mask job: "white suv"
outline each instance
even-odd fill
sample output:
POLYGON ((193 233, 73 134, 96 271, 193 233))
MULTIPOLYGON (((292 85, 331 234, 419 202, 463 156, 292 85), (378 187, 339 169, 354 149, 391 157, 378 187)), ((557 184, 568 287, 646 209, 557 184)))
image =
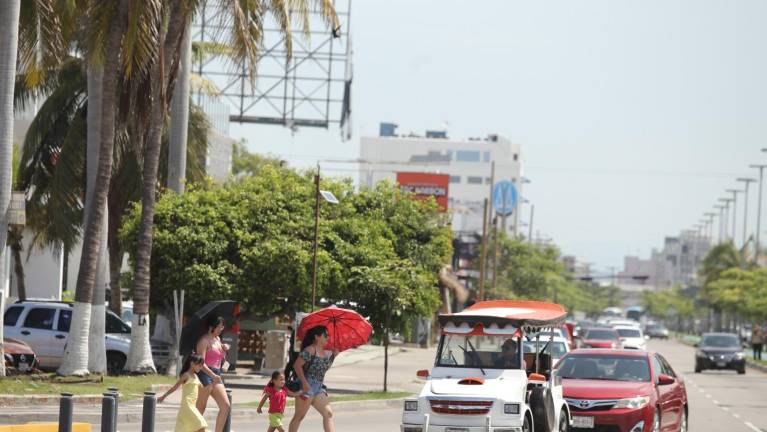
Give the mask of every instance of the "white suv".
MULTIPOLYGON (((71 323, 73 308, 71 303, 48 301, 25 300, 9 305, 5 312, 4 319, 4 331, 5 337, 18 339, 28 344, 36 354, 41 369, 54 370, 60 366, 63 360, 64 352, 71 323)), ((111 311, 107 310, 105 319, 107 368, 110 374, 119 373, 124 367, 130 347, 130 338, 131 328, 111 311)))

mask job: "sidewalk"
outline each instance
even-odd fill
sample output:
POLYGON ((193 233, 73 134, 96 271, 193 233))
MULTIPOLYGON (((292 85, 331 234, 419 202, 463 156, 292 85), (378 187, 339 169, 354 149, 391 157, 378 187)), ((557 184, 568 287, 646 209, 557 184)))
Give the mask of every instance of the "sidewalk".
MULTIPOLYGON (((379 391, 383 390, 383 347, 369 345, 342 353, 326 376, 326 384, 331 395, 379 391)), ((389 366, 388 391, 397 391, 418 392, 424 383, 416 378, 417 369, 430 369, 434 361, 435 349, 404 348, 390 347, 389 366)), ((232 390, 233 408, 233 418, 253 418, 257 415, 254 408, 241 405, 260 401, 263 387, 268 381, 268 377, 255 373, 248 369, 238 369, 238 374, 226 374, 225 379, 232 390)), ((0 424, 15 424, 39 421, 58 421, 58 404, 39 405, 31 401, 27 405, 17 405, 12 409, 3 409, 0 413, 0 424)), ((158 404, 156 415, 158 422, 163 421, 172 422, 175 418, 180 402, 181 391, 177 391, 162 404, 158 404)), ((101 408, 99 404, 76 404, 74 411, 74 421, 99 423, 101 408)), ((141 422, 142 400, 121 403, 118 410, 119 422, 141 422)), ((400 401, 383 400, 379 401, 360 401, 338 402, 343 406, 387 406, 400 401)), ((211 399, 205 414, 205 418, 214 419, 217 411, 215 404, 211 399)))

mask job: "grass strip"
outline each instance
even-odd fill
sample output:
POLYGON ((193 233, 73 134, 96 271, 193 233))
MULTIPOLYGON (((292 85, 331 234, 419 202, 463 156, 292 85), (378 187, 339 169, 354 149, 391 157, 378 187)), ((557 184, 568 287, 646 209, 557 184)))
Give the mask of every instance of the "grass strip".
POLYGON ((63 392, 71 393, 75 395, 96 394, 102 394, 110 387, 118 388, 121 395, 121 400, 128 400, 137 398, 142 396, 144 391, 150 390, 153 384, 175 384, 176 378, 160 375, 112 376, 93 375, 85 377, 62 377, 52 373, 47 374, 19 375, 0 378, 0 394, 20 396, 27 395, 57 395, 63 392))

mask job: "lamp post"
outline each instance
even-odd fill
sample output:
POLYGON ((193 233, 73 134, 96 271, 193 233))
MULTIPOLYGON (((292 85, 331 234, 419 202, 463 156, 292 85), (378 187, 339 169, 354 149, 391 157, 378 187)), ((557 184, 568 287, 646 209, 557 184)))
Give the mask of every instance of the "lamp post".
POLYGON ((748 210, 748 197, 750 183, 756 182, 756 179, 750 178, 744 178, 743 177, 735 179, 739 182, 744 182, 744 215, 742 244, 745 246, 747 241, 747 232, 748 210))
POLYGON ((715 205, 714 208, 719 210, 719 220, 718 239, 718 243, 722 243, 723 239, 723 232, 724 232, 723 228, 724 216, 723 218, 724 212, 724 210, 725 206, 721 205, 715 205))
POLYGON ((726 191, 733 194, 732 203, 733 201, 732 213, 733 217, 732 218, 732 239, 734 245, 736 241, 736 236, 737 204, 737 195, 744 191, 736 189, 726 189, 726 191))
POLYGON ((333 204, 338 204, 339 202, 337 198, 330 191, 324 191, 320 189, 320 168, 318 163, 317 172, 314 179, 315 187, 315 220, 314 231, 313 254, 312 287, 312 313, 316 307, 317 268, 318 241, 319 233, 320 205, 321 198, 327 202, 333 204))
MULTIPOLYGON (((762 198, 763 178, 764 170, 767 166, 766 164, 753 164, 749 167, 759 169, 758 193, 757 214, 756 238, 755 243, 755 247, 754 262, 757 262, 760 252, 761 211, 762 209, 762 198)), ((767 149, 762 149, 763 153, 767 149)))
POLYGON ((716 213, 711 212, 707 212, 703 215, 709 218, 707 222, 708 224, 707 230, 708 228, 708 235, 709 243, 713 242, 712 241, 713 233, 713 221, 716 217, 716 213))
POLYGON ((724 217, 723 222, 724 240, 727 241, 729 236, 729 223, 730 207, 730 203, 733 201, 732 198, 720 198, 719 201, 723 203, 724 207, 724 217))

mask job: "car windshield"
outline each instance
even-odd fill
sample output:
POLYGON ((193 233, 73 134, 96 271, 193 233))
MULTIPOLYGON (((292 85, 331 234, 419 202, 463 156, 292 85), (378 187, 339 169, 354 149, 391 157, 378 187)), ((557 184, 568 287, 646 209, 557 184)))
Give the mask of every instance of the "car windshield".
POLYGON ((586 339, 601 340, 616 340, 616 332, 609 330, 588 330, 585 337, 586 339))
POLYGON ((519 352, 516 338, 508 336, 477 336, 451 335, 443 335, 437 358, 437 366, 452 367, 463 367, 489 369, 519 369, 519 352))
POLYGON ((558 366, 558 375, 566 379, 582 379, 605 380, 646 382, 650 381, 650 369, 647 359, 642 357, 597 355, 571 355, 563 359, 558 366))
POLYGON ((639 330, 633 329, 618 329, 617 331, 619 336, 621 337, 628 338, 642 338, 641 333, 639 330))
MULTIPOLYGON (((564 342, 558 341, 551 342, 542 339, 538 343, 538 349, 539 349, 555 358, 560 358, 567 353, 567 348, 564 342)), ((525 341, 523 345, 524 353, 536 353, 536 341, 525 341)))
POLYGON ((704 337, 700 345, 705 347, 722 348, 739 348, 739 343, 737 337, 733 335, 710 335, 704 337))

